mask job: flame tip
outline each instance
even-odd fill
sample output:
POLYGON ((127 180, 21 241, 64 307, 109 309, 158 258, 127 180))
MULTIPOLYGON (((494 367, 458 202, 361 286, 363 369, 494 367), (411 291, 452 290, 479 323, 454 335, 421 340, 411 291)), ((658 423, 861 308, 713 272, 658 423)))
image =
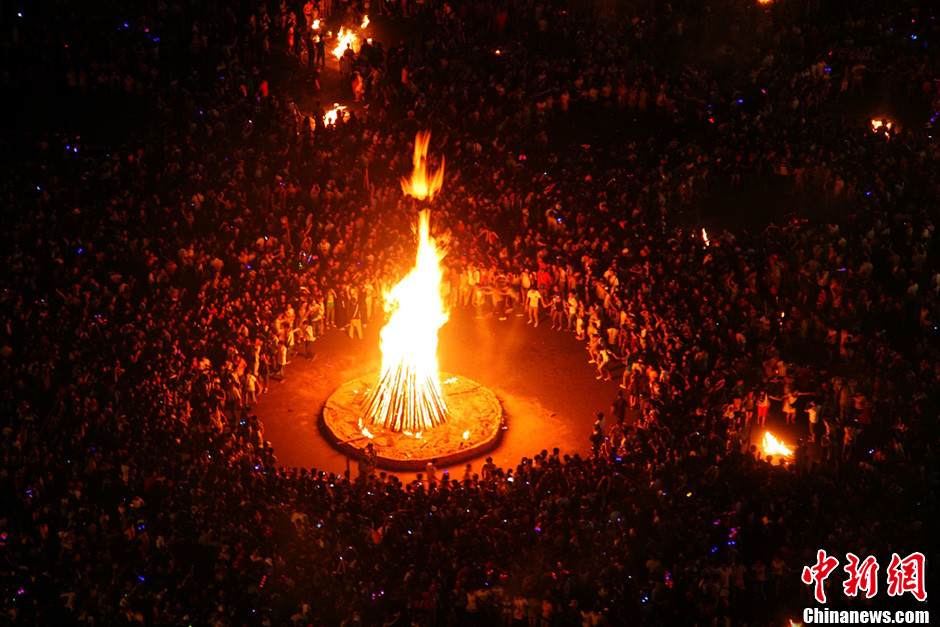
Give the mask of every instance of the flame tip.
POLYGON ((414 151, 412 160, 414 169, 410 178, 404 178, 400 181, 403 192, 406 196, 411 196, 419 200, 432 200, 434 195, 442 188, 445 161, 442 155, 441 160, 441 166, 429 177, 427 155, 430 138, 430 131, 419 131, 416 136, 414 144, 414 151))

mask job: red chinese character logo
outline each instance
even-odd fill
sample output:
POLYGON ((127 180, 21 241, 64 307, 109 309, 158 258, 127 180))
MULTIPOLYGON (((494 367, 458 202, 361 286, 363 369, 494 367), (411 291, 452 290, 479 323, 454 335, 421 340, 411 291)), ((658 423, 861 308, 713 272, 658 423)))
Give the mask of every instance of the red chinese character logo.
POLYGON ((815 583, 814 595, 817 602, 823 604, 827 602, 824 587, 824 580, 837 568, 839 561, 834 557, 827 557, 825 550, 817 550, 817 563, 812 567, 805 566, 803 570, 801 579, 803 583, 809 585, 815 583))
POLYGON ((900 596, 907 592, 911 592, 916 599, 922 602, 926 600, 924 573, 925 567, 925 555, 916 551, 902 560, 897 554, 893 552, 890 564, 887 570, 888 592, 889 596, 900 596))
POLYGON ((879 567, 877 560, 874 556, 868 556, 865 560, 860 562, 859 558, 852 553, 846 553, 848 564, 843 568, 849 577, 843 583, 845 595, 851 597, 855 597, 861 589, 866 592, 866 598, 873 598, 877 593, 878 589, 877 574, 879 567))

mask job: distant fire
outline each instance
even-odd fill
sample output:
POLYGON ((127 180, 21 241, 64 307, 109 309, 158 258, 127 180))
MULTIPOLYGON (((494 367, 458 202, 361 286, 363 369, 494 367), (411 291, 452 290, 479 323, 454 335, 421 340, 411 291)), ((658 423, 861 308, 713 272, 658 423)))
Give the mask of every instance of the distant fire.
POLYGON ((894 126, 893 122, 885 119, 871 119, 871 128, 874 133, 880 133, 889 136, 894 126))
MULTIPOLYGON (((336 44, 331 53, 338 59, 342 57, 348 47, 352 49, 357 54, 361 45, 361 38, 351 28, 341 27, 336 37, 336 44)), ((365 15, 359 27, 362 30, 369 26, 370 21, 367 15, 365 15)))
POLYGON ((326 126, 334 125, 340 116, 345 117, 347 108, 346 106, 340 105, 335 102, 333 108, 326 112, 324 116, 324 122, 326 126))
POLYGON ((766 455, 771 455, 781 457, 790 457, 793 455, 793 451, 769 432, 765 432, 762 444, 763 450, 766 455))
POLYGON ((355 48, 358 44, 358 38, 352 30, 341 27, 336 37, 337 44, 332 51, 332 53, 337 59, 341 58, 348 47, 352 48, 355 53, 355 48))

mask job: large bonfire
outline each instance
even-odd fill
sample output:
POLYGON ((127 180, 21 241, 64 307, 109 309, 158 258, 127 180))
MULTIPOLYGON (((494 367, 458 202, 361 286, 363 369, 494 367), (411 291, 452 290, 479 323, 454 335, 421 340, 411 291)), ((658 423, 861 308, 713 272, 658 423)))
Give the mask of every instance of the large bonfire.
MULTIPOLYGON (((369 393, 365 402, 365 416, 375 424, 394 431, 420 436, 423 431, 444 423, 448 416, 439 381, 437 355, 438 331, 448 318, 440 292, 442 274, 440 264, 442 254, 430 235, 428 209, 419 212, 418 245, 415 268, 385 296, 391 315, 381 334, 382 368, 378 383, 369 393)), ((419 133, 415 141, 414 168, 411 178, 402 180, 403 192, 419 200, 430 200, 440 188, 443 180, 443 165, 431 176, 427 170, 428 133, 419 133)))

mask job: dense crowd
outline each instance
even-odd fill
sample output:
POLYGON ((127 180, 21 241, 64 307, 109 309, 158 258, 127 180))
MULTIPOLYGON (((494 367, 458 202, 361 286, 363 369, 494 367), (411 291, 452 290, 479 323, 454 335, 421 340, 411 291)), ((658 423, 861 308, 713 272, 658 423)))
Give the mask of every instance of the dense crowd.
POLYGON ((812 601, 798 574, 818 550, 882 557, 928 550, 937 513, 940 265, 935 234, 939 149, 929 127, 940 104, 934 14, 917 4, 853 3, 848 14, 833 3, 639 3, 616 11, 607 4, 386 2, 374 7, 337 3, 235 3, 68 3, 25 10, 4 36, 2 88, 25 91, 38 75, 77 100, 99 92, 153 99, 155 118, 117 145, 38 129, 8 129, 3 133, 2 295, 0 481, 0 611, 11 624, 418 625, 778 624, 812 601), (290 381, 289 361, 323 334, 382 322, 382 295, 411 260, 413 207, 397 183, 410 169, 415 133, 432 131, 432 154, 446 156, 446 185, 434 204, 432 226, 447 248, 445 294, 451 306, 500 324, 518 314, 584 341, 600 378, 618 377, 623 391, 591 438, 590 456, 536 450, 512 469, 487 464, 406 483, 385 473, 349 476, 280 467, 253 408, 273 378, 290 381), (315 85, 325 36, 310 24, 356 24, 366 12, 418 28, 422 37, 346 52, 341 80, 362 105, 327 125, 324 108, 271 85, 285 71, 315 85), (765 458, 757 442, 771 402, 804 437, 788 464, 765 458), (719 195, 753 200, 739 212, 759 213, 778 196, 791 209, 747 229, 701 216, 719 195), (874 128, 870 114, 846 115, 874 87, 907 96, 909 122, 874 128))

